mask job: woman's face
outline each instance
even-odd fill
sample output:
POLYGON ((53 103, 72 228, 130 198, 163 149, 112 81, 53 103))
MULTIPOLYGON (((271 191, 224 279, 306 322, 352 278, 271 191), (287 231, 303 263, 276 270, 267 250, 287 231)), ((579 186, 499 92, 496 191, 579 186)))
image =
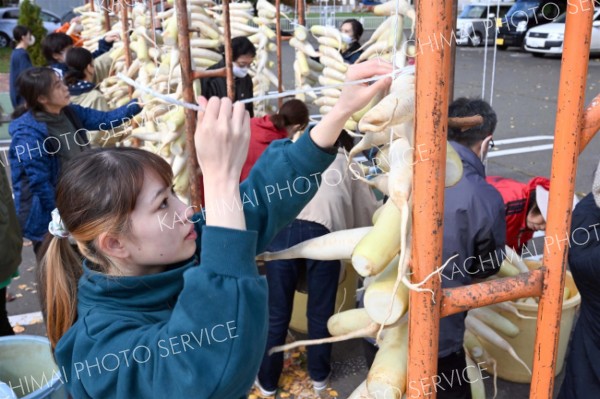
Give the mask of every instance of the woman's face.
POLYGON ((156 173, 146 172, 143 185, 134 209, 130 217, 132 227, 122 240, 122 244, 126 251, 127 256, 119 262, 127 266, 131 274, 138 275, 156 273, 164 270, 164 266, 188 259, 194 255, 197 235, 191 220, 193 213, 192 208, 185 205, 172 191, 172 187, 165 184, 156 173))
POLYGON ((533 231, 545 231, 546 227, 546 222, 537 205, 528 212, 527 217, 526 223, 528 228, 533 231))
POLYGON ((49 93, 47 96, 42 96, 41 102, 44 106, 47 111, 58 109, 59 110, 69 105, 71 101, 69 92, 67 87, 62 79, 56 74, 54 77, 53 83, 49 93))
POLYGON ((250 67, 250 66, 254 60, 254 57, 250 55, 240 55, 234 62, 241 68, 245 68, 250 67))
POLYGON ((351 23, 344 23, 340 28, 340 32, 349 36, 353 39, 355 38, 355 37, 351 23))

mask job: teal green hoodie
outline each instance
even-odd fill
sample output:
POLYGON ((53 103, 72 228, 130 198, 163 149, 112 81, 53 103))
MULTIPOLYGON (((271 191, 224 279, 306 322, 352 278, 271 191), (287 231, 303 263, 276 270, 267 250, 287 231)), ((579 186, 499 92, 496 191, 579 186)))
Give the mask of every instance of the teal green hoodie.
POLYGON ((321 174, 334 160, 336 151, 322 150, 305 134, 295 144, 288 140, 279 140, 270 145, 240 187, 248 231, 206 226, 202 213, 196 213, 194 220, 198 234, 196 255, 190 260, 172 265, 162 273, 136 277, 107 276, 90 270, 84 262, 84 273, 78 284, 78 319, 57 344, 55 356, 68 390, 75 399, 90 398, 155 399, 222 399, 246 397, 258 371, 265 350, 268 327, 267 280, 257 273, 255 254, 262 252, 277 232, 294 218, 316 193, 321 174))

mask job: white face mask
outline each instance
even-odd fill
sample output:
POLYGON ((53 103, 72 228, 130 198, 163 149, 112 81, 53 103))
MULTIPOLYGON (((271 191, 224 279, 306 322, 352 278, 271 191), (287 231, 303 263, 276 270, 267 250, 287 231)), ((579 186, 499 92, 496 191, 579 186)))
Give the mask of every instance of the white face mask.
POLYGON ((239 67, 237 64, 233 63, 232 70, 233 70, 233 74, 235 77, 242 78, 246 77, 248 73, 249 69, 248 67, 239 67))
POLYGON ((487 157, 489 149, 489 145, 492 138, 493 137, 489 136, 482 143, 480 153, 480 159, 483 164, 486 165, 487 157))
POLYGON ((36 40, 35 36, 31 35, 29 41, 29 45, 32 46, 35 44, 36 40))
POLYGON ((341 36, 342 41, 347 44, 351 44, 353 42, 353 38, 349 35, 345 33, 342 33, 341 36))

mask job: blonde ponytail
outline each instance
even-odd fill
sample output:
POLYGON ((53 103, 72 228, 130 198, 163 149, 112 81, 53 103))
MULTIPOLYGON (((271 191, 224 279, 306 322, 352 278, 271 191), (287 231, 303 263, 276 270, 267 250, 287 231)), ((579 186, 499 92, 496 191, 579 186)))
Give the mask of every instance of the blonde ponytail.
POLYGON ((53 350, 60 339, 73 324, 77 316, 77 285, 82 273, 82 260, 71 246, 68 239, 64 238, 52 237, 45 255, 41 262, 40 277, 42 307, 45 311, 47 334, 53 350))

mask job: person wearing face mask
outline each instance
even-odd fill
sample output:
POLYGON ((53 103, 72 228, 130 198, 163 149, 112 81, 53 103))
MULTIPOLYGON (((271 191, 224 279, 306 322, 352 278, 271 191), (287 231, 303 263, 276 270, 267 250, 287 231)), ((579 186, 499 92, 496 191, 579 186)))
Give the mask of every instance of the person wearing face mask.
MULTIPOLYGON (((444 194, 444 222, 443 245, 441 264, 449 260, 452 256, 457 255, 442 271, 441 281, 443 289, 470 285, 474 278, 483 278, 496 274, 503 259, 506 234, 505 209, 502 198, 498 191, 485 180, 485 169, 482 161, 487 155, 488 147, 497 123, 496 113, 487 102, 479 99, 458 98, 449 106, 449 116, 448 141, 461 158, 463 166, 463 175, 457 184, 446 188, 444 194), (463 123, 476 117, 476 123, 463 123)), ((440 331, 438 361, 438 375, 442 376, 442 388, 437 390, 438 398, 472 398, 468 381, 451 384, 447 383, 455 373, 460 375, 466 367, 463 339, 465 331, 464 320, 467 312, 463 312, 440 319, 440 331)))
MULTIPOLYGON (((247 37, 237 37, 232 39, 231 44, 233 65, 232 66, 234 78, 234 85, 235 95, 233 101, 239 101, 253 97, 253 86, 252 79, 248 73, 251 65, 256 55, 256 48, 247 37)), ((225 77, 213 77, 211 78, 205 78, 201 79, 201 92, 204 97, 209 98, 215 96, 220 98, 227 97, 227 82, 225 77)), ((217 70, 225 67, 225 57, 221 61, 207 69, 209 70, 217 70)), ((252 117, 254 116, 253 103, 246 103, 246 108, 252 117)))
POLYGON ((283 139, 290 138, 296 133, 303 130, 307 127, 309 120, 309 112, 307 107, 301 100, 293 99, 284 103, 280 109, 276 114, 259 117, 251 118, 251 134, 248 153, 245 164, 243 165, 240 180, 241 181, 245 180, 253 166, 261 155, 273 141, 283 139))
POLYGON ((26 48, 32 46, 35 42, 35 36, 33 36, 30 29, 21 25, 17 25, 13 31, 13 37, 16 45, 11 55, 9 73, 9 86, 11 102, 14 108, 23 103, 24 100, 18 92, 16 83, 17 79, 21 72, 33 66, 26 48))
POLYGON ((355 19, 348 19, 343 21, 340 28, 342 39, 347 44, 347 49, 341 54, 346 64, 354 64, 363 52, 363 50, 357 51, 360 47, 359 41, 363 33, 364 29, 361 23, 355 19))

